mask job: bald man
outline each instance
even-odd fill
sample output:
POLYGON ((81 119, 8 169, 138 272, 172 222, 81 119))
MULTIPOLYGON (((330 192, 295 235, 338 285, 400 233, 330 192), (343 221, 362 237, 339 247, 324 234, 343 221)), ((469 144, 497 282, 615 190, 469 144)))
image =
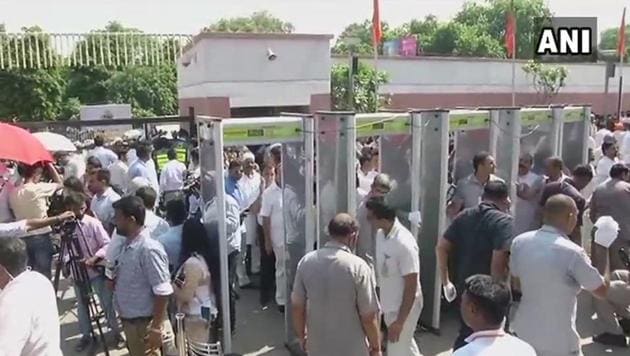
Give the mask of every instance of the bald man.
POLYGON ((379 324, 380 310, 371 269, 365 261, 352 253, 358 239, 358 225, 355 219, 347 214, 339 214, 327 225, 331 238, 323 247, 304 256, 298 265, 291 298, 294 328, 304 350, 308 350, 308 354, 316 356, 342 355, 363 356, 381 356, 379 324))
POLYGON ((575 326, 577 302, 577 294, 583 289, 590 291, 596 297, 602 299, 606 297, 608 287, 603 278, 591 264, 589 257, 581 247, 571 242, 568 236, 576 226, 578 210, 574 201, 568 196, 559 194, 549 198, 543 208, 543 225, 541 229, 525 233, 515 238, 512 244, 510 266, 512 275, 521 287, 522 299, 513 324, 514 330, 519 337, 534 347, 539 356, 567 356, 580 354, 580 339, 575 326))

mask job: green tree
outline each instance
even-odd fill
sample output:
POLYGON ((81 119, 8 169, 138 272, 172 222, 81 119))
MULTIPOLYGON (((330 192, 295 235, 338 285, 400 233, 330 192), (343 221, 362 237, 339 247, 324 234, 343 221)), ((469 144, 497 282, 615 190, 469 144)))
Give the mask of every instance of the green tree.
POLYGON ((128 67, 121 71, 116 72, 112 76, 106 83, 108 101, 114 103, 126 103, 131 104, 134 117, 141 117, 161 115, 171 115, 177 113, 177 104, 176 70, 171 64, 151 67, 143 66, 136 66, 128 67))
MULTIPOLYGON (((374 52, 373 45, 373 29, 371 20, 366 20, 361 23, 353 23, 347 26, 338 38, 332 49, 332 53, 337 54, 347 54, 351 52, 358 55, 370 55, 374 52)), ((383 41, 386 41, 399 38, 406 34, 406 29, 402 27, 400 28, 391 28, 386 22, 382 22, 383 41)))
POLYGON ((331 73, 331 82, 332 104, 333 109, 338 110, 353 110, 357 112, 376 112, 387 103, 387 99, 384 95, 375 96, 376 86, 380 87, 388 81, 387 74, 381 71, 377 71, 372 67, 359 62, 358 73, 354 75, 353 82, 353 101, 351 102, 349 86, 349 66, 344 64, 338 64, 333 66, 331 73))
MULTIPOLYGON (((506 15, 510 11, 512 0, 486 0, 482 3, 466 3, 462 9, 458 12, 453 21, 460 24, 471 26, 477 26, 480 32, 488 35, 499 43, 505 54, 504 40, 506 21, 506 15)), ((550 17, 551 13, 544 0, 513 0, 514 9, 516 17, 516 34, 517 58, 532 58, 535 52, 535 48, 541 28, 543 27, 544 21, 550 17)))
POLYGON ((204 32, 239 32, 262 33, 291 33, 294 31, 294 27, 290 22, 285 22, 266 11, 258 11, 246 17, 240 17, 221 19, 215 23, 203 29, 204 32))
POLYGON ((532 81, 533 86, 541 98, 542 104, 547 104, 559 92, 561 88, 565 86, 565 82, 569 72, 565 66, 544 64, 531 60, 522 69, 532 81))
POLYGON ((54 68, 42 69, 33 69, 14 68, 0 71, 0 118, 13 119, 23 121, 55 120, 62 110, 65 87, 65 80, 60 70, 54 68))
POLYGON ((454 54, 456 49, 457 49, 460 32, 460 25, 452 22, 444 23, 438 25, 435 31, 425 44, 421 44, 425 53, 449 55, 454 54))
POLYGON ((455 42, 456 52, 457 54, 462 56, 485 57, 498 57, 502 56, 503 52, 502 44, 489 34, 483 31, 483 28, 477 25, 470 26, 462 25, 458 27, 458 34, 455 42))

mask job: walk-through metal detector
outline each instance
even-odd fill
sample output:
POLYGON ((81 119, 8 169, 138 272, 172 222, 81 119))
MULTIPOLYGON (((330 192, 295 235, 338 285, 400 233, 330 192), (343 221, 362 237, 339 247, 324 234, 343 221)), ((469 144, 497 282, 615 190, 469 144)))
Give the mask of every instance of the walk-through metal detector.
MULTIPOLYGON (((221 266, 221 285, 228 285, 227 246, 225 209, 225 187, 224 176, 226 169, 223 165, 223 156, 224 148, 232 146, 264 145, 278 143, 282 144, 282 165, 281 177, 283 196, 283 208, 285 224, 285 244, 287 284, 281 287, 286 288, 288 300, 291 293, 296 267, 299 261, 307 251, 312 250, 312 245, 306 242, 314 240, 315 216, 310 213, 313 203, 313 139, 314 135, 313 120, 310 116, 284 116, 227 120, 205 117, 197 117, 199 137, 200 159, 202 178, 202 194, 204 205, 208 205, 215 198, 217 203, 221 266)), ((291 308, 286 308, 285 319, 285 326, 287 347, 291 349, 299 345, 292 328, 291 308)), ((229 309, 229 288, 222 288, 221 306, 224 330, 230 330, 229 309)), ((223 342, 225 353, 231 352, 231 333, 223 333, 223 342)))
POLYGON ((411 114, 407 112, 383 112, 371 114, 357 114, 355 118, 356 140, 367 137, 376 137, 379 145, 379 152, 381 165, 380 172, 388 174, 394 183, 394 188, 388 195, 388 202, 397 210, 399 220, 411 230, 413 234, 417 236, 417 227, 410 224, 408 218, 410 212, 419 210, 420 152, 421 127, 419 124, 414 126, 411 114))
POLYGON ((590 120, 591 106, 568 106, 563 108, 562 127, 560 131, 560 151, 559 153, 568 169, 573 170, 577 165, 589 163, 588 148, 588 141, 590 126, 590 120))
MULTIPOLYGON (((435 110, 433 111, 415 111, 411 112, 414 132, 414 139, 419 136, 420 154, 419 168, 420 178, 419 206, 422 216, 422 226, 418 241, 421 265, 420 279, 423 291, 424 304, 421 316, 421 323, 428 328, 436 330, 440 328, 440 314, 441 286, 435 250, 439 236, 442 236, 447 224, 446 212, 448 173, 449 135, 449 113, 445 110, 435 110)), ((463 118, 461 124, 464 125, 463 118)))
POLYGON ((505 108, 493 108, 489 109, 491 118, 491 141, 495 147, 491 150, 491 154, 495 157, 497 169, 495 174, 500 178, 504 180, 508 186, 511 200, 516 202, 516 187, 514 183, 518 178, 518 166, 520 154, 520 139, 521 133, 520 108, 507 107, 505 108))
POLYGON ((316 239, 318 248, 322 246, 329 240, 327 225, 335 215, 343 212, 356 216, 356 158, 355 147, 356 143, 355 116, 354 112, 328 112, 322 111, 315 114, 315 124, 317 136, 316 151, 316 190, 317 228, 316 239))
POLYGON ((491 121, 490 112, 486 110, 454 110, 449 112, 449 129, 450 135, 453 139, 454 149, 454 153, 452 179, 453 184, 473 173, 472 158, 478 153, 482 151, 486 151, 490 152, 492 144, 490 131, 491 127, 490 122, 491 121))
POLYGON ((561 123, 561 119, 557 108, 529 108, 521 109, 521 125, 522 129, 520 141, 520 152, 532 154, 534 161, 532 171, 537 174, 544 175, 545 171, 545 164, 546 158, 559 155, 559 135, 561 123), (554 109, 556 113, 554 116, 554 109))

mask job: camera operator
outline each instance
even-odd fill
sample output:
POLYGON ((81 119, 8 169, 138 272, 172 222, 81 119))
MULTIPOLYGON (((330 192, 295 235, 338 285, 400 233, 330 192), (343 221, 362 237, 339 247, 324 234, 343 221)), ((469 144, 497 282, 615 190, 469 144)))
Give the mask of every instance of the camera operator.
MULTIPOLYGON (((64 234, 63 239, 70 242, 67 248, 73 248, 77 257, 82 257, 89 279, 89 283, 81 284, 81 276, 70 276, 73 281, 78 303, 78 312, 79 326, 82 337, 75 349, 77 353, 85 350, 91 343, 92 322, 88 310, 89 301, 83 298, 80 288, 91 287, 98 297, 113 335, 113 340, 118 348, 125 346, 120 331, 113 305, 112 292, 106 287, 105 282, 104 270, 102 266, 110 239, 102 224, 98 219, 85 214, 86 208, 85 197, 77 192, 68 192, 64 198, 65 207, 75 213, 76 219, 63 225, 64 234)), ((69 253, 66 248, 63 252, 63 261, 69 263, 69 253)))

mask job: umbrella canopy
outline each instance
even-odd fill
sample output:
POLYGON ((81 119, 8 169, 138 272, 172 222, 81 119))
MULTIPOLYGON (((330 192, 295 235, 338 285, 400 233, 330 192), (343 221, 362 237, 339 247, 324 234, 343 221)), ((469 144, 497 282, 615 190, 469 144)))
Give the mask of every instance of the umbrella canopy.
POLYGON ((0 159, 13 160, 31 165, 41 161, 46 162, 54 161, 51 155, 37 138, 27 131, 19 127, 4 123, 0 123, 0 159))
POLYGON ((76 146, 72 142, 71 140, 66 137, 59 134, 48 132, 38 132, 33 134, 43 145, 48 151, 53 152, 73 152, 77 150, 76 146))

